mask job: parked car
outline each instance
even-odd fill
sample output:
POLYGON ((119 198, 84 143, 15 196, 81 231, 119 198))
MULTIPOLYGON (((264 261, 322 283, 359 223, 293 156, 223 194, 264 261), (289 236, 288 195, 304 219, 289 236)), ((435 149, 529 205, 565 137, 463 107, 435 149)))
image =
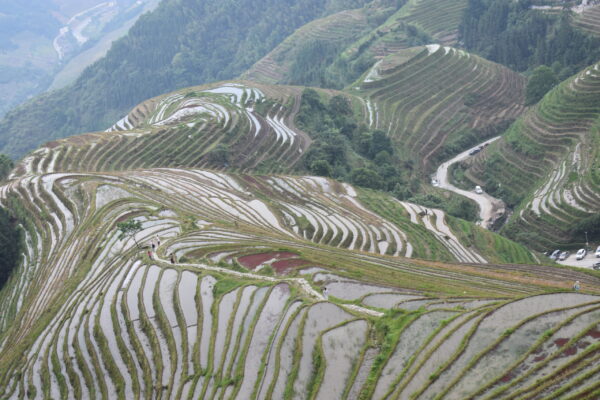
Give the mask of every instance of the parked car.
POLYGON ((570 254, 570 252, 568 251, 563 251, 558 258, 561 261, 565 260, 570 254))
POLYGON ((480 194, 484 193, 483 192, 482 188, 480 188, 482 187, 478 185, 476 186, 475 187, 475 193, 480 194))
POLYGON ((481 150, 481 148, 476 148, 472 150, 468 153, 471 157, 472 156, 480 152, 481 150))
POLYGON ((549 258, 552 260, 557 260, 557 259, 559 256, 561 252, 558 248, 557 250, 553 251, 549 258))
POLYGON ((592 267, 595 270, 600 270, 600 262, 596 262, 598 263, 594 263, 592 267))
POLYGON ((438 180, 434 178, 433 180, 432 178, 432 186, 437 187, 439 186, 439 182, 438 180))
POLYGON ((576 254, 576 258, 577 260, 581 260, 586 256, 587 252, 587 251, 583 248, 579 250, 578 251, 576 254))
POLYGON ((598 258, 600 258, 600 246, 598 246, 595 252, 595 256, 598 258))

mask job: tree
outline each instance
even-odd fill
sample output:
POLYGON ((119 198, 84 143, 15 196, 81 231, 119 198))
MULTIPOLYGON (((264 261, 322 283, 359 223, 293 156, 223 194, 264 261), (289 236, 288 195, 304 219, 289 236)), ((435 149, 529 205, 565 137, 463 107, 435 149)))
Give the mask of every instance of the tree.
POLYGON ((139 244, 134 236, 143 229, 140 221, 131 218, 124 222, 117 223, 117 227, 120 232, 119 239, 120 240, 127 238, 133 238, 138 248, 140 248, 139 244))
POLYGON ((3 154, 0 154, 0 181, 1 181, 7 178, 14 165, 13 161, 7 156, 3 154))
POLYGON ((383 184, 382 178, 376 172, 371 169, 367 168, 357 168, 352 171, 351 177, 352 183, 356 184, 356 185, 374 189, 380 189, 383 184))
POLYGON ((371 136, 370 151, 370 155, 373 159, 379 152, 384 151, 392 152, 392 144, 390 139, 384 131, 379 130, 375 130, 371 136))
POLYGON ((310 168, 311 172, 319 176, 323 176, 328 177, 332 176, 332 168, 330 164, 325 160, 315 160, 310 166, 310 168))
POLYGON ((543 65, 534 70, 527 84, 526 91, 526 105, 531 105, 536 103, 543 98, 545 94, 557 84, 558 80, 553 70, 549 67, 543 65))
POLYGON ((21 252, 21 232, 14 219, 7 211, 0 207, 0 287, 1 289, 9 278, 12 271, 15 267, 17 267, 21 252))

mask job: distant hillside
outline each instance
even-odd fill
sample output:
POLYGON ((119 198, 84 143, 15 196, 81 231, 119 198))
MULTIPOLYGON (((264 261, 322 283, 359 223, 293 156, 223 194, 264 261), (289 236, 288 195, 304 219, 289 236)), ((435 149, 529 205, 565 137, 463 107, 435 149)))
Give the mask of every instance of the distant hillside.
POLYGON ((540 65, 553 65, 555 69, 561 70, 560 78, 565 79, 594 62, 600 58, 600 38, 573 25, 580 18, 568 8, 573 2, 553 1, 541 2, 503 0, 469 0, 460 27, 459 38, 466 49, 492 61, 497 62, 517 71, 531 70, 540 65), (532 7, 537 4, 544 3, 549 7, 556 6, 558 11, 532 7), (563 11, 563 6, 568 6, 563 11))
POLYGON ((126 34, 129 28, 143 12, 154 9, 160 0, 122 0, 107 2, 96 0, 60 0, 43 2, 32 0, 6 0, 0 6, 0 116, 29 98, 48 89, 57 74, 61 75, 61 82, 73 81, 83 69, 105 54, 111 42, 126 34), (77 66, 71 63, 75 57, 77 66), (85 53, 85 57, 80 57, 81 53, 85 53))
POLYGON ((374 27, 369 20, 369 14, 380 10, 367 7, 361 9, 347 10, 312 22, 299 29, 242 75, 243 78, 259 82, 275 83, 300 84, 311 86, 318 86, 323 83, 322 69, 332 62, 332 61, 341 50, 374 27))
POLYGON ((351 83, 381 58, 405 48, 435 42, 452 45, 456 43, 460 21, 467 5, 466 0, 405 0, 397 2, 381 1, 371 2, 361 9, 343 12, 312 23, 297 31, 256 64, 242 77, 260 82, 292 84, 327 87, 341 89, 351 83))
POLYGON ((541 102, 522 117, 510 128, 502 140, 486 149, 477 159, 468 171, 468 175, 485 185, 487 191, 502 197, 510 204, 516 206, 516 211, 504 232, 510 236, 541 250, 557 246, 576 247, 585 242, 584 232, 588 232, 590 241, 600 239, 597 216, 600 211, 600 176, 598 172, 599 151, 600 83, 600 65, 596 64, 564 82, 545 96, 541 102))
POLYGON ((223 1, 209 0, 165 1, 153 12, 140 19, 126 37, 116 42, 105 57, 85 70, 76 82, 67 88, 43 95, 12 111, 0 123, 0 151, 15 157, 21 157, 44 141, 67 136, 84 131, 102 130, 121 117, 133 106, 143 100, 178 88, 237 76, 266 54, 297 28, 317 18, 346 9, 361 7, 367 0, 290 0, 286 1, 264 0, 223 1))
POLYGON ((369 126, 386 132, 404 159, 416 161, 426 168, 430 168, 434 163, 478 143, 495 134, 523 112, 525 78, 509 69, 452 47, 436 45, 427 46, 401 51, 384 59, 376 65, 355 84, 358 89, 352 91, 365 99, 364 107, 369 126))
POLYGON ((600 4, 591 7, 584 10, 578 15, 576 17, 574 21, 575 25, 576 26, 597 36, 600 36, 600 4))

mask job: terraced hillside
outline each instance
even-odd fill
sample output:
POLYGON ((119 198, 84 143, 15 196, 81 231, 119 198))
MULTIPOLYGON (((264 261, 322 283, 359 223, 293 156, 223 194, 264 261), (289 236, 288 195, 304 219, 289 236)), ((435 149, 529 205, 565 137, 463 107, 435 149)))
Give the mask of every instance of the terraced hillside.
POLYGON ((289 83, 293 79, 290 75, 292 68, 297 68, 304 52, 310 51, 310 47, 322 46, 331 50, 335 53, 335 49, 341 49, 356 40, 371 29, 368 20, 370 8, 361 8, 363 9, 348 10, 314 21, 300 28, 272 51, 260 60, 241 76, 245 79, 267 83, 289 83))
MULTIPOLYGON (((299 88, 230 82, 184 90, 143 102, 106 132, 81 135, 49 143, 22 160, 10 177, 61 172, 113 172, 162 167, 212 168, 218 170, 249 172, 300 171, 298 163, 310 145, 311 139, 292 124, 298 108, 299 88)), ((278 211, 276 219, 285 221, 291 233, 317 243, 381 254, 468 263, 505 262, 532 263, 536 261, 529 252, 519 245, 493 234, 479 231, 477 236, 486 239, 474 240, 476 228, 471 224, 450 229, 443 211, 396 200, 389 196, 368 191, 357 192, 348 185, 334 184, 327 179, 312 178, 301 182, 287 183, 286 178, 273 177, 255 182, 255 178, 242 175, 241 179, 249 186, 251 195, 266 200, 278 211), (304 196, 305 192, 313 193, 317 198, 309 202, 304 196)), ((229 202, 214 204, 210 207, 232 207, 227 213, 235 212, 237 202, 249 194, 244 192, 216 196, 230 198, 229 202)))
POLYGON ((591 7, 584 10, 576 16, 574 20, 574 24, 584 30, 594 34, 600 36, 600 4, 591 7))
POLYGON ((404 398, 409 392, 420 398, 510 397, 519 394, 526 398, 563 393, 589 399, 598 394, 597 348, 599 336, 600 278, 568 269, 550 269, 540 266, 474 266, 416 262, 376 253, 399 253, 408 247, 397 228, 362 209, 350 187, 315 178, 233 176, 204 170, 170 168, 98 173, 32 173, 16 176, 0 190, 1 204, 11 208, 20 203, 19 217, 26 235, 24 261, 0 294, 0 396, 10 398, 327 398, 404 398), (139 232, 121 239, 117 223, 132 219, 141 223, 139 232), (318 209, 317 200, 333 208, 337 198, 348 215, 318 209), (562 293, 576 278, 582 282, 584 294, 562 293), (368 252, 344 250, 327 241, 327 236, 368 252), (258 193, 267 193, 286 210, 283 215, 258 193), (311 195, 311 203, 293 204, 292 195, 311 195), (385 249, 380 239, 385 238, 393 243, 385 249), (149 241, 159 246, 151 252, 149 241))
POLYGON ((299 106, 300 88, 267 86, 243 82, 189 88, 143 102, 106 132, 94 133, 50 142, 25 158, 16 173, 71 171, 102 171, 169 166, 226 168, 243 170, 258 169, 265 171, 287 171, 296 164, 310 144, 310 137, 294 127, 293 120, 299 106))
POLYGON ((458 34, 458 27, 462 20, 463 12, 467 6, 467 0, 440 0, 436 1, 428 0, 409 0, 396 17, 395 21, 417 26, 428 34, 437 42, 448 45, 452 45, 456 43, 458 34))
POLYGON ((585 243, 585 222, 597 215, 600 210, 600 177, 598 173, 599 153, 600 81, 600 65, 596 64, 561 84, 545 96, 543 100, 514 124, 502 140, 486 149, 473 164, 468 172, 472 178, 485 185, 487 191, 496 191, 511 203, 518 206, 506 231, 514 238, 519 238, 540 249, 560 245, 574 247, 585 243))
POLYGON ((400 8, 395 9, 384 2, 373 2, 360 9, 344 11, 310 23, 298 30, 266 56, 255 64, 242 78, 267 83, 301 84, 310 86, 343 87, 362 74, 367 67, 383 57, 418 44, 425 44, 433 40, 440 43, 451 45, 456 44, 459 24, 467 4, 466 0, 409 0, 404 2, 400 8), (309 69, 313 74, 306 74, 309 69))
POLYGON ((465 141, 465 136, 470 136, 474 144, 481 142, 486 137, 490 136, 501 126, 514 119, 524 111, 524 93, 525 78, 506 68, 452 47, 436 45, 426 46, 402 51, 377 64, 360 80, 358 94, 365 99, 365 113, 370 127, 383 130, 388 133, 406 157, 419 160, 425 168, 429 166, 431 161, 446 157, 456 150, 465 150, 456 145, 465 141))

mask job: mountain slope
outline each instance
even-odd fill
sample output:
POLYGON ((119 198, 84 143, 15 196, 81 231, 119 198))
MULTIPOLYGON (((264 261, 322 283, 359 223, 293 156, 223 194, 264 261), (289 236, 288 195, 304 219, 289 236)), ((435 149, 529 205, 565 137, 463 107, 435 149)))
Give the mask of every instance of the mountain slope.
POLYGON ((0 115, 48 88, 57 74, 62 75, 62 80, 73 80, 87 66, 105 54, 111 41, 123 36, 141 14, 156 7, 158 0, 145 1, 123 0, 102 3, 94 0, 77 1, 67 0, 50 2, 18 1, 4 1, 0 8, 2 27, 0 31, 0 70, 2 74, 0 81, 0 115), (78 66, 66 65, 74 56, 77 60, 78 66), (88 57, 75 57, 84 51, 88 57))
POLYGON ((12 111, 0 123, 0 151, 15 157, 21 157, 44 141, 72 135, 84 131, 104 130, 121 117, 134 105, 145 99, 179 88, 237 76, 277 45, 297 28, 319 17, 364 4, 362 0, 291 0, 285 1, 263 0, 225 1, 184 0, 163 2, 154 12, 145 15, 134 25, 126 37, 114 43, 106 56, 85 70, 75 83, 67 88, 43 95, 12 111))
POLYGON ((456 44, 459 25, 467 2, 463 0, 411 0, 399 2, 373 2, 360 9, 342 12, 310 23, 297 31, 243 74, 242 78, 268 83, 298 84, 308 86, 332 87, 340 89, 348 85, 379 59, 402 49, 435 41, 446 44, 456 44))
MULTIPOLYGON (((563 354, 551 345, 572 331, 569 346, 583 347, 587 336, 596 337, 595 324, 600 297, 575 293, 541 294, 565 288, 565 281, 580 279, 588 292, 600 292, 600 279, 580 272, 530 266, 521 271, 510 266, 477 267, 424 263, 313 244, 288 229, 288 218, 277 218, 273 207, 251 193, 270 179, 236 177, 204 170, 157 169, 95 174, 88 173, 32 175, 14 180, 0 190, 3 203, 8 196, 17 196, 28 211, 27 259, 0 295, 1 316, 0 388, 4 397, 116 397, 149 396, 209 398, 281 398, 302 397, 341 398, 345 391, 378 398, 389 391, 400 397, 406 391, 429 399, 432 393, 447 393, 453 398, 485 390, 523 392, 528 399, 542 390, 552 394, 560 374, 560 390, 574 390, 575 378, 594 378, 585 350, 563 354), (130 217, 142 223, 135 240, 143 245, 160 236, 161 243, 153 260, 130 237, 120 241, 116 224, 130 217), (527 366, 537 372, 520 378, 509 389, 501 378, 509 371, 527 366), (526 352, 503 353, 517 340, 526 352), (547 362, 534 357, 540 348, 551 352, 547 362), (575 375, 561 374, 569 366, 580 367, 575 375), (540 381, 542 374, 554 365, 558 369, 540 381), (472 374, 485 372, 485 380, 473 380, 472 374), (438 377, 432 387, 430 376, 435 370, 438 377), (173 266, 168 260, 175 253, 178 262, 173 266), (533 281, 525 275, 533 273, 538 277, 533 281), (434 366, 426 360, 439 360, 434 366)), ((310 178, 283 178, 273 187, 272 198, 280 190, 292 191, 321 186, 322 193, 303 191, 303 196, 352 196, 350 189, 310 178)), ((356 211, 346 208, 354 218, 367 218, 356 211)))
POLYGON ((300 69, 299 63, 304 60, 312 47, 319 53, 319 57, 323 58, 323 49, 335 56, 336 52, 358 38, 370 29, 368 18, 369 7, 360 9, 343 11, 312 22, 303 26, 250 68, 242 77, 256 82, 293 84, 298 83, 314 86, 321 82, 307 82, 307 78, 296 76, 299 72, 294 73, 291 69, 300 69))
POLYGON ((518 238, 539 249, 561 245, 576 246, 585 242, 584 231, 589 230, 591 241, 598 237, 593 224, 586 228, 586 221, 591 221, 600 209, 598 165, 598 126, 600 114, 600 66, 596 64, 564 82, 546 95, 542 101, 513 125, 502 140, 486 149, 471 166, 468 174, 486 187, 487 191, 503 196, 509 203, 519 206, 506 230, 513 238, 518 238))
MULTIPOLYGON (((275 173, 303 172, 305 159, 312 145, 312 138, 295 126, 294 121, 300 105, 300 87, 260 85, 249 82, 226 82, 201 87, 189 88, 143 102, 111 128, 111 132, 93 133, 50 142, 24 159, 13 172, 12 177, 57 172, 102 172, 163 167, 196 168, 210 168, 228 171, 275 173)), ((300 234, 306 238, 321 243, 379 253, 431 259, 470 262, 535 262, 530 253, 511 242, 501 239, 490 233, 479 232, 485 241, 469 240, 461 229, 455 231, 448 226, 443 211, 406 203, 401 203, 390 197, 366 192, 360 196, 370 209, 390 220, 383 223, 384 228, 372 230, 353 223, 350 229, 342 219, 332 218, 328 213, 343 214, 342 210, 331 204, 320 203, 316 209, 295 208, 290 217, 305 221, 294 225, 307 225, 300 234)), ((274 193, 263 189, 278 184, 272 182, 257 186, 260 195, 275 201, 274 193)), ((326 97, 338 92, 320 91, 326 97)), ((285 197, 296 197, 290 192, 285 197)), ((365 217, 376 215, 368 212, 365 217)), ((316 188, 306 187, 309 192, 316 188)))
POLYGON ((438 161, 491 136, 501 127, 524 111, 524 92, 525 78, 506 68, 460 50, 441 45, 430 45, 423 47, 402 51, 385 59, 377 65, 357 83, 359 89, 353 92, 366 99, 365 111, 368 115, 368 125, 386 132, 405 157, 419 162, 426 168, 430 166, 432 161, 438 161))
POLYGON ((579 15, 577 15, 574 21, 575 26, 576 26, 595 35, 600 35, 600 5, 596 5, 582 11, 579 15))

